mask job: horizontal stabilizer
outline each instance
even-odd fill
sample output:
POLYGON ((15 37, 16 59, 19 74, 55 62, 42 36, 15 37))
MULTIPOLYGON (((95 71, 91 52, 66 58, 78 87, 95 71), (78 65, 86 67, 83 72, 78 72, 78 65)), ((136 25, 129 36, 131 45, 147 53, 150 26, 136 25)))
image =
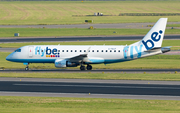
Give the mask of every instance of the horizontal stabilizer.
POLYGON ((170 51, 170 48, 173 46, 169 46, 165 47, 159 47, 153 48, 149 50, 143 52, 155 52, 161 50, 163 54, 164 53, 170 51))

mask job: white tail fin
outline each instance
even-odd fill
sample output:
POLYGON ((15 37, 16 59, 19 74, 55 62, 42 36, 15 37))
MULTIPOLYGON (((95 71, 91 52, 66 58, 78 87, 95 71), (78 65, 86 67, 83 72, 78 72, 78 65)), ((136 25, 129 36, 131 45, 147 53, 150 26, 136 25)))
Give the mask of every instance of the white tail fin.
POLYGON ((167 22, 167 18, 160 18, 156 23, 151 29, 145 36, 142 40, 131 45, 129 46, 139 46, 143 45, 143 50, 149 50, 155 48, 161 47, 164 36, 166 26, 167 22))

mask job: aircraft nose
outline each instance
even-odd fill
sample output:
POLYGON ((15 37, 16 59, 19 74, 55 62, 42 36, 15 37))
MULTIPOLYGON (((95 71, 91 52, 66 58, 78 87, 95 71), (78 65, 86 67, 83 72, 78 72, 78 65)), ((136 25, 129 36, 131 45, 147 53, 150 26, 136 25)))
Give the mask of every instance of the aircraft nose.
POLYGON ((6 60, 10 61, 11 57, 12 59, 12 54, 11 54, 7 56, 6 59, 6 60))

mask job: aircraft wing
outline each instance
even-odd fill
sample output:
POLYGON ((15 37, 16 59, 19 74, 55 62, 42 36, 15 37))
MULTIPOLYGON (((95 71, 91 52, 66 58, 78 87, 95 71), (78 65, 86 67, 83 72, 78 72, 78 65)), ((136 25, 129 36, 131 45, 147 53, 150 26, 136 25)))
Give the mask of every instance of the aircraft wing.
POLYGON ((88 53, 90 49, 90 47, 89 47, 86 52, 86 53, 75 56, 68 59, 69 61, 76 62, 82 62, 82 61, 86 62, 90 62, 87 57, 88 55, 88 53))
POLYGON ((69 60, 78 61, 78 60, 82 60, 87 57, 87 54, 80 54, 80 55, 72 57, 73 58, 69 58, 69 60))

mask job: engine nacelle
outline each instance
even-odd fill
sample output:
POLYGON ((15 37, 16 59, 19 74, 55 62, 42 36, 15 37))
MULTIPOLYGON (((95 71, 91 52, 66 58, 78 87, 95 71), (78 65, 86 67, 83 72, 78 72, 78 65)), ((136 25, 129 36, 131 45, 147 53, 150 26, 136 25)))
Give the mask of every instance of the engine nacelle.
POLYGON ((59 59, 55 60, 55 67, 60 67, 58 68, 67 67, 77 67, 79 64, 78 63, 70 62, 66 60, 62 59, 59 59))
POLYGON ((58 59, 56 60, 55 61, 55 67, 61 67, 59 68, 63 67, 66 67, 66 60, 62 59, 58 59))

